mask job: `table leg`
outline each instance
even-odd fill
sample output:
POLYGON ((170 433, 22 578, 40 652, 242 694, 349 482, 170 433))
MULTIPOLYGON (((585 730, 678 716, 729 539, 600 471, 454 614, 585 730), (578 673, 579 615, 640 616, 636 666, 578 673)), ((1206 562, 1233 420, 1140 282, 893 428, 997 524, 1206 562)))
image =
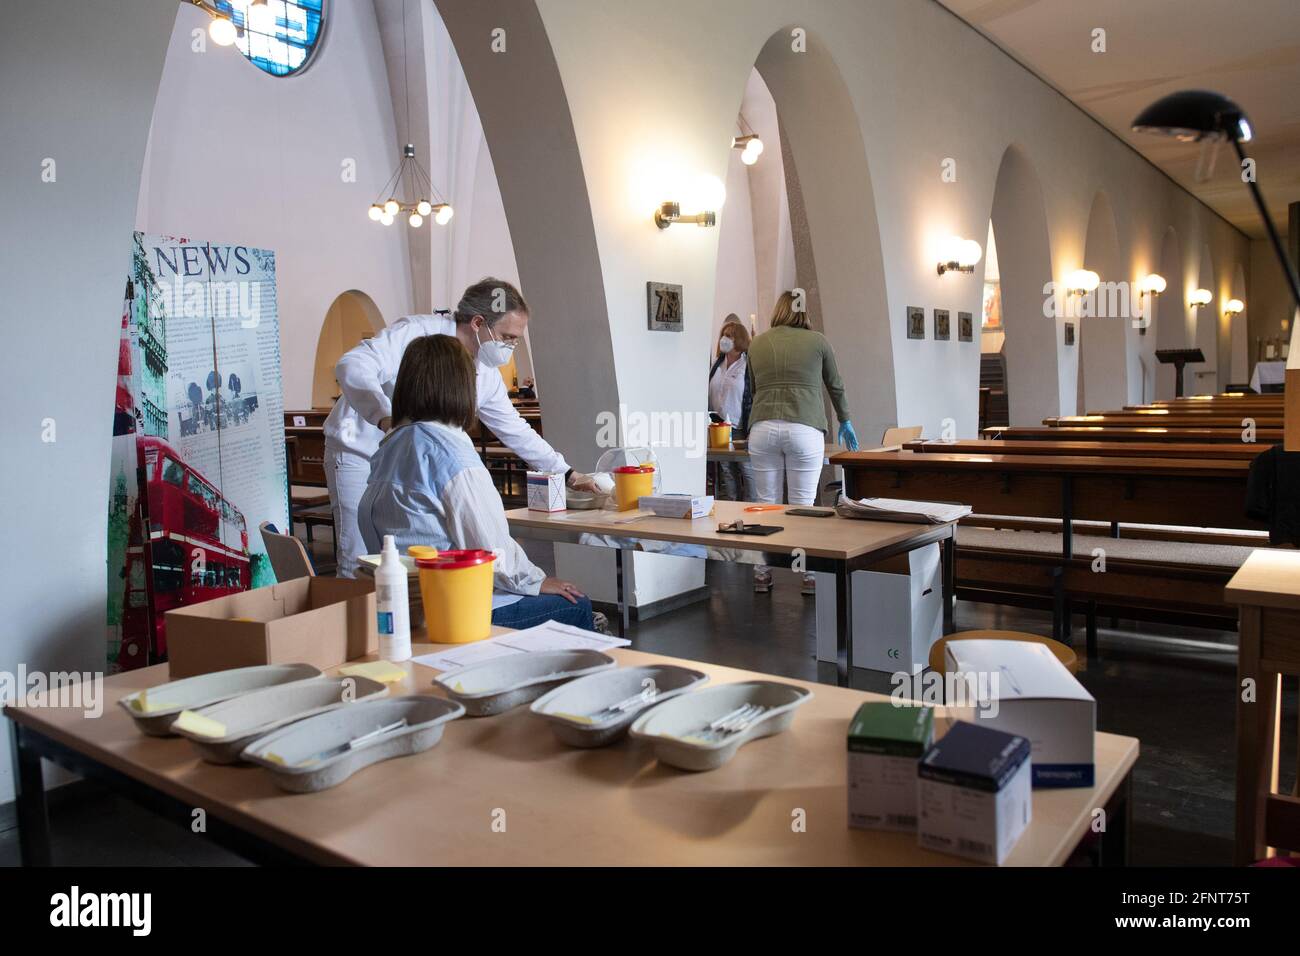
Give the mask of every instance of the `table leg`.
POLYGON ((851 671, 852 643, 853 636, 852 623, 852 607, 851 578, 847 562, 838 561, 835 568, 836 603, 837 683, 841 686, 848 687, 851 671))
POLYGON ((956 526, 953 525, 948 539, 941 543, 942 577, 941 584, 944 604, 942 629, 944 634, 952 634, 955 630, 954 616, 955 612, 955 577, 956 555, 956 526))
POLYGON ((1266 804, 1275 774, 1278 675, 1265 673, 1261 670, 1260 651, 1260 607, 1245 605, 1240 608, 1238 681, 1235 690, 1237 697, 1237 734, 1236 813, 1234 860, 1237 865, 1246 865, 1265 856, 1264 831, 1266 804), (1243 699, 1243 682, 1248 679, 1254 682, 1255 699, 1252 703, 1243 699))
POLYGON ((619 637, 628 638, 628 633, 630 629, 630 619, 629 608, 625 588, 625 549, 617 548, 615 552, 616 572, 616 592, 620 623, 619 637))
POLYGON ((51 866, 47 802, 40 755, 24 746, 21 728, 11 719, 9 723, 11 753, 15 791, 15 803, 19 834, 20 861, 23 866, 51 866))
POLYGON ((1105 867, 1128 866, 1131 840, 1132 812, 1132 782, 1130 773, 1126 775, 1108 803, 1105 830, 1101 835, 1100 864, 1105 867))

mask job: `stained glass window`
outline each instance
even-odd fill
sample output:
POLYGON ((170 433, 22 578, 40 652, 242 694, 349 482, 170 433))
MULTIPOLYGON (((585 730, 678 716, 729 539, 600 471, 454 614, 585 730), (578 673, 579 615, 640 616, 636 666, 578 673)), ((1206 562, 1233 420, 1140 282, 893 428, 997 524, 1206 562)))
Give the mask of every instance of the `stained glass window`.
POLYGON ((287 76, 302 70, 310 60, 322 37, 326 0, 266 0, 273 24, 264 30, 253 29, 249 24, 249 8, 253 5, 252 0, 215 0, 216 9, 231 19, 237 30, 235 44, 242 54, 260 69, 274 76, 287 76))

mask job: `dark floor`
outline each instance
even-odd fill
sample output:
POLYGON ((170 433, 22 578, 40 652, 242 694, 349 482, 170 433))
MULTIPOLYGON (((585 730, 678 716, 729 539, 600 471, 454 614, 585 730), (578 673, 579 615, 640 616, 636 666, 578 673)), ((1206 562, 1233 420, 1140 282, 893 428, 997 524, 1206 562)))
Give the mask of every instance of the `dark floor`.
MULTIPOLYGON (((1134 821, 1131 860, 1136 865, 1230 865, 1232 845, 1234 773, 1235 634, 1121 621, 1119 629, 1100 629, 1101 661, 1092 663, 1079 677, 1098 701, 1098 730, 1140 737, 1141 754, 1133 775, 1134 821)), ((834 668, 815 661, 814 599, 801 595, 795 575, 776 570, 777 585, 770 595, 753 595, 748 566, 708 563, 710 599, 636 625, 633 636, 638 649, 792 677, 833 682, 834 668)), ((69 796, 56 800, 51 810, 55 862, 66 864, 197 865, 243 863, 236 858, 118 798, 79 784, 69 796)), ((956 615, 957 629, 1000 628, 1051 634, 1047 613, 960 603, 956 615)), ((1296 754, 1297 700, 1293 686, 1285 696, 1282 754, 1296 754)), ((887 674, 855 672, 854 687, 889 692, 887 674)), ((16 833, 0 831, 0 866, 17 864, 16 833)), ((313 553, 322 571, 329 559, 329 531, 317 531, 313 553)), ((549 546, 527 544, 534 561, 550 570, 549 546)), ((1294 785, 1294 770, 1285 769, 1283 786, 1294 785)))

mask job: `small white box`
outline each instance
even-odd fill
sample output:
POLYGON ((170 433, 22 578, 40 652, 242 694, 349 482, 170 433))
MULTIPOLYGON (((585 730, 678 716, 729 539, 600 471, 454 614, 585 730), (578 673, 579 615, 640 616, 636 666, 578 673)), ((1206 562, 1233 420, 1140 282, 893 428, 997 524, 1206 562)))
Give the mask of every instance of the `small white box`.
POLYGON ((1034 788, 1094 786, 1095 772, 1095 699, 1045 645, 1030 642, 966 639, 949 641, 945 648, 945 672, 968 675, 960 688, 970 696, 949 711, 955 716, 988 727, 1025 737, 1032 743, 1034 788))
POLYGON ((541 512, 556 512, 566 510, 565 478, 564 474, 557 474, 529 471, 526 478, 528 509, 541 512))
MULTIPOLYGON (((942 635, 943 596, 939 544, 932 544, 907 553, 909 574, 899 574, 871 571, 856 571, 850 577, 853 600, 853 666, 891 673, 900 672, 917 674, 927 666, 930 648, 942 635)), ((817 658, 831 663, 836 660, 836 580, 831 573, 817 573, 816 589, 817 658)))
POLYGON ((713 511, 714 497, 709 495, 696 495, 673 493, 642 496, 638 499, 638 507, 643 510, 647 510, 658 516, 695 519, 708 516, 713 511))
POLYGON ((918 843, 925 848, 995 865, 1002 864, 1032 819, 1032 803, 1030 743, 1024 738, 958 720, 924 756, 918 766, 918 843))
POLYGON ((933 740, 933 710, 923 706, 898 706, 892 701, 874 701, 861 704, 850 724, 848 734, 848 826, 855 828, 915 832, 918 794, 918 762, 933 740))

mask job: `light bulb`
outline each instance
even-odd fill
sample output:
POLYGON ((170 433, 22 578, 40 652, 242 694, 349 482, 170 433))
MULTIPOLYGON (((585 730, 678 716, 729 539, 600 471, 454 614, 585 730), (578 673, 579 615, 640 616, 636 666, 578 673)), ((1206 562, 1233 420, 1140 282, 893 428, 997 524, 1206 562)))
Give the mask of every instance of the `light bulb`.
POLYGON ((384 205, 384 212, 391 216, 395 216, 400 210, 400 205, 394 198, 390 198, 384 205))
POLYGON ((946 265, 955 263, 960 264, 965 240, 957 236, 950 236, 940 241, 939 252, 939 262, 946 265))
POLYGON ((417 204, 416 211, 420 216, 425 217, 429 216, 432 209, 431 204, 425 199, 421 199, 417 204))
POLYGON ((424 220, 422 216, 417 212, 413 212, 408 218, 408 222, 411 227, 417 228, 421 226, 424 220))
POLYGON ((275 17, 270 7, 268 0, 254 0, 247 9, 246 15, 249 28, 256 32, 269 35, 275 28, 275 17))
POLYGON ((1212 293, 1207 289, 1198 288, 1191 293, 1190 300, 1191 304, 1198 306, 1202 306, 1208 304, 1212 299, 1212 293))
POLYGON ((395 220, 394 215, 386 212, 380 218, 381 223, 387 226, 392 225, 395 220))
POLYGON ((1080 269, 1070 274, 1067 280, 1068 288, 1074 292, 1091 292, 1097 288, 1100 280, 1097 273, 1089 270, 1080 269))
POLYGON ((1236 298, 1234 298, 1229 300, 1225 308, 1225 311, 1230 314, 1238 314, 1244 310, 1245 306, 1243 301, 1236 298))
POLYGON ((228 46, 235 42, 237 31, 232 21, 225 17, 214 17, 209 24, 209 34, 214 43, 220 46, 228 46))
POLYGON ((704 175, 698 179, 695 191, 698 195, 696 208, 692 212, 719 211, 726 202, 726 187, 718 177, 710 175, 704 175))
POLYGON ((369 208, 368 213, 369 219, 373 221, 379 221, 384 214, 384 210, 378 204, 372 204, 369 208))
POLYGON ((741 159, 742 163, 748 166, 754 165, 758 158, 760 151, 750 149, 748 146, 741 152, 741 159))
POLYGON ((745 148, 747 150, 751 150, 756 157, 762 154, 764 150, 764 145, 761 139, 756 136, 750 140, 749 140, 745 148))
POLYGON ((440 225, 445 225, 451 220, 454 214, 454 210, 450 204, 441 204, 439 207, 435 216, 435 222, 440 225))
POLYGON ((1158 295, 1165 291, 1167 284, 1166 280, 1158 274, 1153 273, 1146 276, 1142 284, 1143 291, 1153 294, 1158 295))
POLYGON ((980 245, 976 240, 963 240, 961 247, 961 254, 959 260, 963 267, 972 267, 978 263, 982 257, 982 249, 980 245))

